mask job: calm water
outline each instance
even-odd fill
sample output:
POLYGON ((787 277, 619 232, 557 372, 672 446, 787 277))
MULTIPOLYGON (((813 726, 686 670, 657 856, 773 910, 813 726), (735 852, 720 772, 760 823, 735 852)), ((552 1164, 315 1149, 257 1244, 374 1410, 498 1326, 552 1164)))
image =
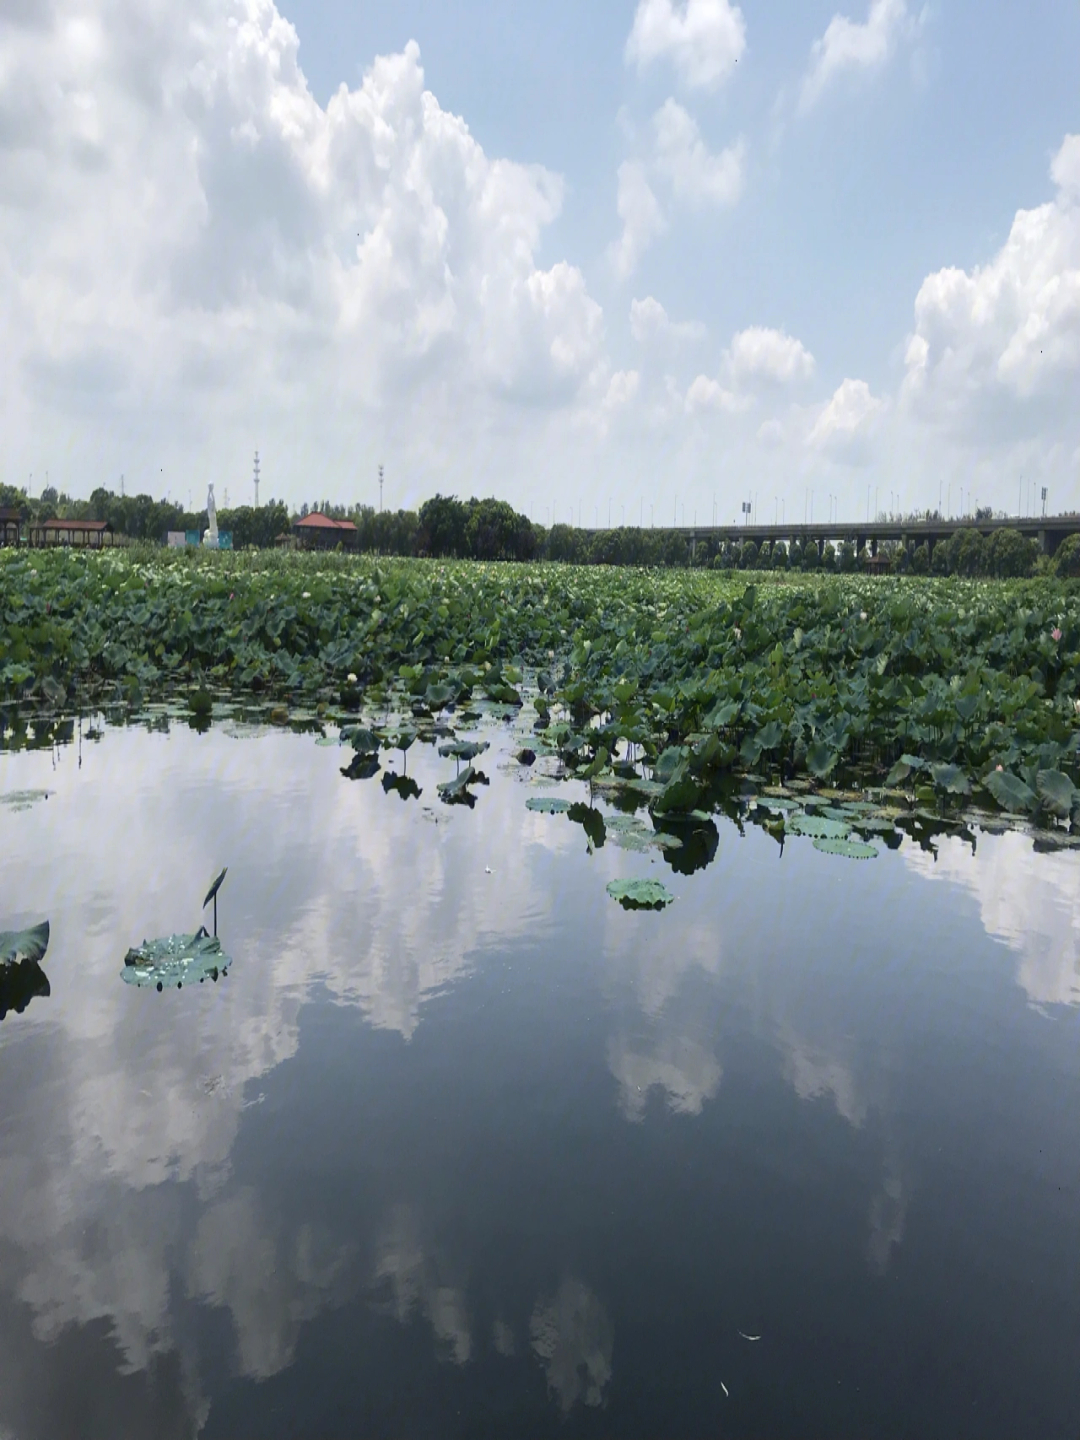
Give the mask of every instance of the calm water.
POLYGON ((0 792, 48 789, 28 810, 0 804, 0 929, 50 919, 50 990, 0 1027, 0 1437, 462 1437, 467 1436, 1070 1437, 1080 1431, 1080 854, 1041 855, 1020 835, 939 841, 936 856, 910 843, 861 864, 719 821, 715 859, 691 875, 608 844, 591 854, 581 826, 524 808, 535 788, 493 751, 474 810, 440 804, 434 786, 454 765, 415 745, 407 762, 424 793, 411 801, 339 773, 349 754, 285 732, 249 738, 176 726, 169 734, 113 729, 77 748, 0 756, 0 792), (198 927, 204 890, 225 863, 218 930, 235 964, 225 980, 158 994, 121 983, 123 953, 141 939, 198 927), (625 913, 603 891, 610 878, 662 877, 678 899, 665 913, 625 913))

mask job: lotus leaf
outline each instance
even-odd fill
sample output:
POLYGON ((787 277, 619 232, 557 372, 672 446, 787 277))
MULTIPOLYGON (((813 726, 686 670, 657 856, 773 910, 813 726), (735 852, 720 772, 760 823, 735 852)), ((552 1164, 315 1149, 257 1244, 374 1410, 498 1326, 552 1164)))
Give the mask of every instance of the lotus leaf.
POLYGON ((545 796, 535 796, 527 798, 526 805, 527 809, 535 812, 549 814, 566 814, 571 808, 571 802, 557 797, 545 796))
POLYGON ((472 766, 468 764, 454 779, 437 784, 437 789, 441 797, 447 801, 452 801, 465 798, 467 787, 477 779, 477 773, 472 766))
POLYGON ((202 929, 194 935, 179 934, 144 942, 128 950, 121 975, 126 983, 141 987, 165 988, 182 986, 227 974, 232 959, 223 953, 218 939, 202 929))
POLYGON ((806 762, 808 770, 817 778, 824 778, 834 770, 839 760, 839 752, 822 741, 816 741, 808 747, 806 754, 806 762))
POLYGON ((440 746, 438 750, 439 755, 445 758, 451 757, 470 761, 489 750, 489 742, 467 741, 455 741, 440 746))
POLYGON ((433 711, 441 710, 455 699, 456 691, 451 686, 444 684, 429 684, 424 694, 424 699, 427 706, 433 711))
POLYGON ((843 856, 854 859, 866 859, 875 858, 879 853, 877 848, 873 845, 850 838, 828 837, 816 837, 813 846, 824 853, 843 856))
POLYGON ((373 755, 377 753, 380 747, 378 737, 368 728, 357 726, 345 726, 340 733, 340 741, 351 745, 358 755, 373 755))
POLYGON ((936 764, 930 766, 930 772, 936 786, 951 794, 965 795, 970 794, 971 788, 970 782, 964 772, 957 765, 943 764, 936 764))
POLYGON ((786 818, 786 827, 791 833, 818 838, 843 838, 850 833, 851 826, 850 822, 809 815, 793 815, 786 818))
POLYGON ((1008 771, 993 770, 985 777, 983 782, 986 788, 1002 808, 1012 813, 1029 813, 1034 810, 1038 802, 1038 797, 1032 789, 1020 779, 1008 771))
POLYGON ((0 932, 0 967, 7 967, 23 962, 38 963, 43 959, 49 943, 50 933, 50 926, 47 920, 33 927, 18 931, 0 932))
POLYGON ((675 899, 662 883, 652 880, 614 880, 607 885, 607 892, 621 904, 625 910, 641 909, 662 910, 675 899))
POLYGON ((1077 801, 1078 796, 1076 788, 1068 777, 1058 770, 1039 770, 1037 777, 1037 794, 1048 810, 1057 817, 1068 818, 1077 801))

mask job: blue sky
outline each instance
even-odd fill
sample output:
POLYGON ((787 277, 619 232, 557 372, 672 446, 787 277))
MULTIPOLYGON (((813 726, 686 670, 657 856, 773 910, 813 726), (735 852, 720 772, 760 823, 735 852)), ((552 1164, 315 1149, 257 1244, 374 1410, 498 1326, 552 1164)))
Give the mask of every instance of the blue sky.
POLYGON ((0 306, 20 340, 5 360, 3 478, 20 482, 47 469, 78 493, 125 473, 141 489, 156 476, 243 499, 256 444, 269 488, 289 498, 371 499, 376 464, 387 465, 387 501, 410 504, 437 490, 501 494, 537 515, 616 504, 666 514, 678 493, 699 519, 736 514, 745 495, 769 509, 862 514, 870 491, 880 508, 980 501, 1015 511, 1023 490, 1047 484, 1056 506, 1080 507, 1080 140, 1080 8, 891 0, 734 6, 727 0, 644 0, 590 7, 407 0, 392 7, 282 0, 196 0, 182 17, 133 0, 57 0, 49 15, 28 2, 2 39, 11 61, 0 82, 0 306))

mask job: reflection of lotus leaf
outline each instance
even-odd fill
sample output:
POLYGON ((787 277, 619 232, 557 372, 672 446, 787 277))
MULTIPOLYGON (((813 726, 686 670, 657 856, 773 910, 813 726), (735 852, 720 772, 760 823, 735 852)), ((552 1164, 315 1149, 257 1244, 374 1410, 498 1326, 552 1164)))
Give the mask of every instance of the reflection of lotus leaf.
POLYGON ((27 790, 8 792, 0 795, 0 804, 14 811, 21 811, 29 809, 32 805, 41 800, 48 798, 51 792, 44 789, 27 790))
POLYGON ((607 892, 626 909, 652 909, 661 910, 673 902, 674 898, 662 883, 652 880, 616 880, 607 885, 607 892))
POLYGON ((548 814, 567 813, 571 807, 571 802, 556 797, 544 796, 527 798, 526 807, 532 811, 548 814))
POLYGON ((20 931, 0 932, 0 966, 10 966, 22 962, 37 963, 41 961, 48 947, 50 932, 49 921, 44 921, 36 926, 20 931))
POLYGON ((856 859, 866 859, 875 858, 879 852, 875 846, 858 840, 833 837, 820 837, 813 839, 815 848, 825 853, 856 859))
POLYGON ((226 975, 232 959, 223 953, 218 939, 202 930, 193 935, 177 934, 145 942, 128 950, 121 975, 126 983, 142 987, 151 986, 161 990, 166 986, 180 988, 186 983, 201 982, 209 977, 216 982, 219 974, 226 975))

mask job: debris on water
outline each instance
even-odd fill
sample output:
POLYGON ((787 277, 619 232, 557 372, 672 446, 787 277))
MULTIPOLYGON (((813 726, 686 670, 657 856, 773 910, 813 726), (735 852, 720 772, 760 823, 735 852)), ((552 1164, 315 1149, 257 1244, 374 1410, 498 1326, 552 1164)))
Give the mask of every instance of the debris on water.
POLYGON ((749 1342, 757 1342, 761 1340, 761 1335, 751 1335, 739 1330, 738 1333, 740 1337, 749 1342))
POLYGON ((728 1389, 725 1383, 721 1380, 720 1384, 726 1398, 730 1398, 728 1389))

